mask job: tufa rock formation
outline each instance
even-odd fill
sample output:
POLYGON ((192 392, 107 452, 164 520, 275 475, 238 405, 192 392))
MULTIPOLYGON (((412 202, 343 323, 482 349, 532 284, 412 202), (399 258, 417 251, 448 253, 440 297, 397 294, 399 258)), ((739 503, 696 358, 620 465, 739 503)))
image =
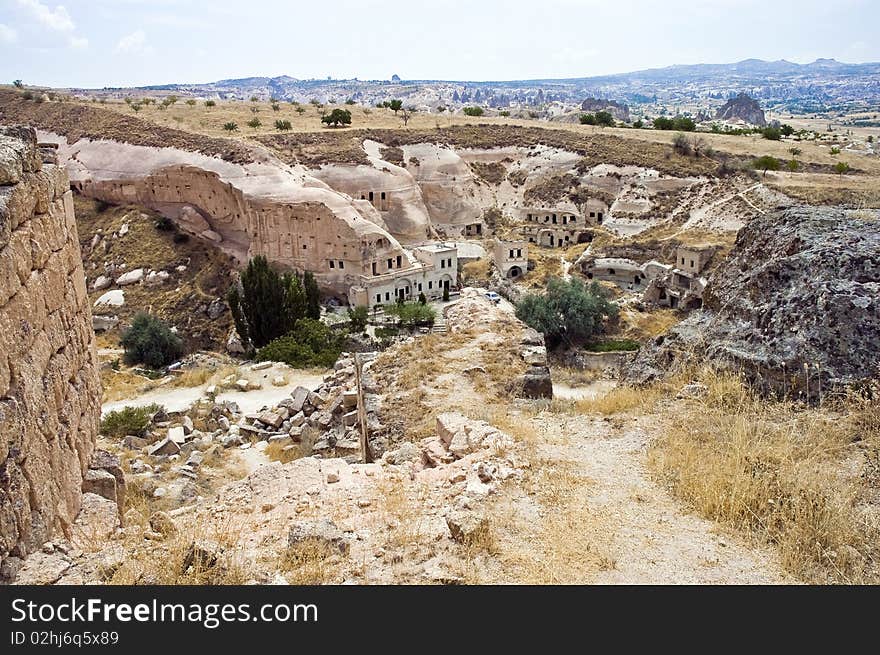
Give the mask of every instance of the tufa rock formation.
POLYGON ((600 111, 606 111, 612 114, 616 121, 630 122, 629 106, 624 103, 619 103, 613 100, 592 98, 586 98, 581 105, 581 109, 585 112, 594 113, 600 111))
POLYGON ((52 148, 38 148, 34 129, 22 127, 0 127, 0 558, 6 571, 11 561, 33 552, 60 531, 68 536, 80 508, 83 479, 91 461, 100 413, 100 379, 71 193, 64 169, 52 163, 54 155, 52 148))
POLYGON ((756 218, 740 231, 732 253, 713 274, 703 295, 704 307, 642 350, 624 377, 632 383, 644 383, 661 377, 680 364, 705 358, 721 366, 741 371, 766 391, 800 394, 814 398, 823 390, 858 383, 876 377, 880 363, 880 234, 874 219, 848 217, 843 210, 829 208, 793 207, 756 218))
POLYGON ((717 111, 716 118, 724 120, 742 120, 747 123, 762 127, 766 125, 765 115, 758 102, 744 93, 741 93, 730 99, 717 111))

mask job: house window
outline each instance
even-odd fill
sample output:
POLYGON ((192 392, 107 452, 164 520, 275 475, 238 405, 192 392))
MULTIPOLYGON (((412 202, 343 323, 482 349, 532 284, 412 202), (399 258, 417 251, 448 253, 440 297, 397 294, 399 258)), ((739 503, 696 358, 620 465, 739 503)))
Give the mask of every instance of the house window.
POLYGON ((609 268, 608 271, 608 275, 615 275, 616 273, 615 269, 611 268, 609 268))
POLYGON ((515 257, 515 252, 514 250, 510 250, 509 253, 509 258, 512 259, 515 257))
POLYGON ((576 222, 576 220, 577 220, 575 216, 571 216, 569 220, 571 221, 569 222, 576 222))
POLYGON ((385 294, 385 299, 386 301, 390 300, 390 294, 391 293, 387 292, 385 294))
POLYGON ((590 212, 590 217, 593 218, 595 218, 595 212, 593 211, 590 212))
POLYGON ((401 267, 402 259, 402 258, 399 254, 396 258, 397 269, 401 267))
POLYGON ((376 294, 376 301, 377 303, 381 303, 381 294, 376 294))
POLYGON ((330 260, 329 262, 329 266, 332 270, 335 266, 335 264, 333 260, 330 260))
POLYGON ((338 260, 338 268, 340 269, 344 269, 344 261, 340 260, 339 262, 338 260))
POLYGON ((442 258, 440 262, 441 264, 441 269, 445 268, 446 266, 446 261, 443 259, 442 258))
POLYGON ((393 261, 392 259, 388 259, 387 262, 387 266, 388 270, 391 270, 393 267, 393 261))
POLYGON ((385 200, 386 198, 386 192, 381 192, 381 200, 385 200))
POLYGON ((433 287, 433 281, 429 281, 428 284, 428 288, 430 291, 433 287))
POLYGON ((374 200, 374 194, 371 190, 368 195, 371 202, 374 200))
POLYGON ((530 221, 532 220, 532 215, 533 214, 529 213, 527 215, 527 220, 530 221))
POLYGON ((684 265, 685 263, 685 259, 683 256, 681 259, 681 265, 684 265))
POLYGON ((449 258, 448 261, 448 267, 451 268, 452 266, 452 258, 449 258))
POLYGON ((694 260, 690 260, 690 265, 693 269, 695 265, 694 263, 694 260))
POLYGON ((375 275, 377 274, 377 266, 376 262, 372 262, 372 266, 371 264, 372 270, 372 274, 375 275))
POLYGON ((305 244, 303 244, 302 247, 302 249, 305 249, 303 250, 307 249, 307 245, 305 244))
POLYGON ((421 292, 422 292, 422 287, 423 287, 422 283, 419 283, 418 286, 418 291, 421 292))
POLYGON ((521 258, 522 256, 522 251, 521 249, 517 249, 516 254, 517 258, 521 258))

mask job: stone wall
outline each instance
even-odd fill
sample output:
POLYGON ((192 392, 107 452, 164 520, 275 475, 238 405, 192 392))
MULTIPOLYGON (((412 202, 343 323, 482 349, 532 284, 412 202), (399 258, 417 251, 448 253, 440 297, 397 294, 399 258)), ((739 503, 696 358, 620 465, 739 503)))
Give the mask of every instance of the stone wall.
POLYGON ((83 476, 91 460, 100 417, 100 385, 97 358, 68 177, 64 169, 52 163, 52 150, 38 149, 35 132, 29 128, 0 126, 0 563, 0 574, 13 557, 25 556, 59 533, 67 536, 80 507, 83 476))

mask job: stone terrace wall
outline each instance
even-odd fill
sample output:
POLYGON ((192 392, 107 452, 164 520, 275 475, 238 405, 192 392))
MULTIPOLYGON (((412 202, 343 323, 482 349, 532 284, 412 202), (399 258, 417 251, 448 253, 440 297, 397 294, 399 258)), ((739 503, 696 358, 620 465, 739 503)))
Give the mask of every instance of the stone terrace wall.
POLYGON ((42 162, 52 160, 51 152, 39 150, 33 128, 0 126, 0 563, 0 575, 11 562, 10 557, 23 557, 57 534, 67 534, 80 508, 82 479, 92 455, 100 417, 100 385, 97 358, 68 177, 63 168, 42 162))

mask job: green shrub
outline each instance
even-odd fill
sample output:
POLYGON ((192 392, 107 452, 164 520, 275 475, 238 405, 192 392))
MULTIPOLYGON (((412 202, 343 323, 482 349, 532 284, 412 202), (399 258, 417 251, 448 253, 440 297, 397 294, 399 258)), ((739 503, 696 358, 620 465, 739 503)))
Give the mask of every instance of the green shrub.
POLYGON ((544 294, 528 293, 516 306, 516 316, 531 327, 544 334, 549 346, 553 348, 564 342, 569 346, 589 340, 604 331, 606 320, 617 317, 618 307, 608 300, 600 286, 595 281, 588 287, 580 280, 575 278, 565 281, 554 277, 549 280, 544 294))
POLYGON ((393 304, 387 305, 384 308, 387 315, 397 316, 398 324, 402 326, 413 327, 420 325, 432 325, 436 317, 436 311, 429 305, 416 302, 401 302, 393 304))
POLYGON ((142 436, 145 432, 153 415, 165 409, 156 403, 142 407, 125 406, 121 409, 109 412, 101 421, 101 433, 106 436, 119 438, 129 435, 142 436))
POLYGON ((183 354, 183 342, 177 335, 173 333, 166 323, 154 316, 144 313, 138 313, 134 318, 132 325, 122 334, 121 343, 125 351, 124 360, 127 365, 143 364, 152 368, 160 368, 177 360, 183 354))
POLYGON ((640 342, 630 339, 624 339, 614 340, 610 339, 587 345, 587 350, 591 352, 596 352, 605 353, 603 352, 635 351, 640 348, 640 342))
POLYGON ((304 318, 297 321, 293 330, 284 336, 271 341, 256 353, 255 361, 280 361, 297 368, 317 366, 326 367, 332 366, 341 353, 343 338, 322 322, 308 318, 304 318))
POLYGON ((468 107, 464 107, 463 111, 465 115, 475 117, 479 117, 483 115, 484 111, 482 107, 476 106, 472 106, 468 107))
POLYGON ((344 125, 351 125, 352 120, 350 111, 346 109, 334 108, 330 114, 326 115, 321 118, 322 123, 336 127, 341 124, 344 125))
POLYGON ((386 340, 399 335, 399 328, 390 326, 386 327, 385 326, 381 327, 376 327, 375 334, 376 338, 382 340, 386 340))
POLYGON ((350 323, 350 328, 353 333, 363 333, 366 327, 369 315, 369 309, 365 306, 359 306, 348 309, 348 315, 350 323))

